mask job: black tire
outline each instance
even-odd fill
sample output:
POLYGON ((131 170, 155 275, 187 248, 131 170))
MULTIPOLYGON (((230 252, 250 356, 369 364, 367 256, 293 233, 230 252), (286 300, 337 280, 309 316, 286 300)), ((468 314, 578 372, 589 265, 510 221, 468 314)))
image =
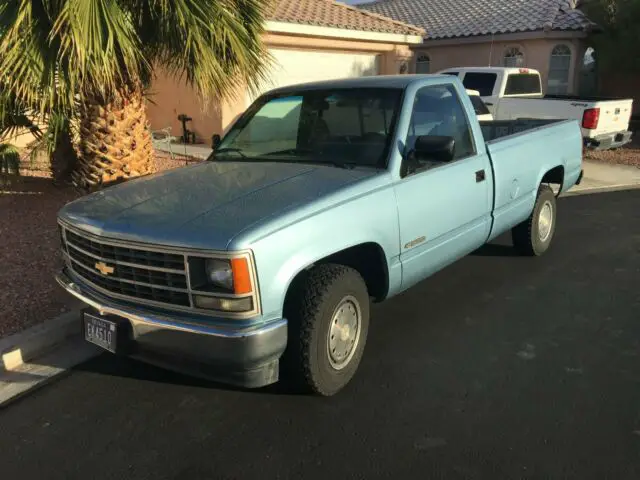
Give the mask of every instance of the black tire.
MULTIPOLYGON (((296 389, 325 396, 335 395, 351 381, 360 363, 366 342, 369 324, 370 306, 369 294, 364 280, 356 270, 341 265, 325 264, 314 268, 299 280, 288 297, 285 307, 285 315, 289 322, 288 345, 282 360, 283 381, 296 389), (345 365, 339 369, 334 368, 335 361, 329 352, 330 346, 329 333, 337 308, 340 304, 350 312, 360 310, 357 338, 345 359, 345 365)), ((351 341, 347 338, 345 344, 351 341)), ((349 327, 345 330, 350 333, 349 327)))
POLYGON ((545 253, 550 246, 553 239, 556 227, 556 218, 557 206, 556 197, 552 189, 546 185, 541 185, 538 191, 537 198, 531 215, 523 222, 519 224, 512 229, 512 239, 514 246, 520 254, 527 256, 539 256, 545 253), (543 230, 540 236, 540 217, 544 206, 545 214, 549 214, 545 209, 550 208, 551 225, 548 233, 543 230))

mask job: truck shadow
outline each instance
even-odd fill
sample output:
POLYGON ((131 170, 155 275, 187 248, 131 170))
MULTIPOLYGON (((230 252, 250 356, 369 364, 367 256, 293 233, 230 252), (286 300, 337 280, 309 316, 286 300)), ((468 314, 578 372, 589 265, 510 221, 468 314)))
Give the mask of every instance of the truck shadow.
POLYGON ((471 253, 472 256, 493 257, 515 257, 519 255, 513 246, 509 245, 499 244, 486 244, 475 251, 471 253))
POLYGON ((184 387, 235 392, 244 392, 256 394, 281 395, 303 395, 282 381, 262 388, 254 389, 249 389, 223 383, 203 377, 183 374, 145 363, 135 359, 122 356, 115 356, 111 354, 103 354, 77 366, 73 370, 101 375, 124 378, 184 387))

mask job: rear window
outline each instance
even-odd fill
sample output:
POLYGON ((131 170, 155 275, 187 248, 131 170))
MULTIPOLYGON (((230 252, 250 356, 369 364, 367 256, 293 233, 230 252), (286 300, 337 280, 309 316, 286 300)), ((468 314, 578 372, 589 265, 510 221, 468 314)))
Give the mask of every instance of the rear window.
POLYGON ((473 105, 476 115, 480 116, 481 115, 485 115, 490 113, 486 105, 479 96, 473 95, 469 96, 473 105))
POLYGON ((443 72, 444 75, 458 76, 458 73, 460 72, 454 71, 446 71, 448 72, 443 72))
POLYGON ((507 79, 504 95, 513 95, 536 94, 541 93, 540 77, 535 74, 510 74, 507 79))
POLYGON ((481 96, 491 96, 493 92, 497 77, 497 74, 491 73, 467 72, 464 77, 463 82, 464 87, 471 90, 477 90, 481 96))

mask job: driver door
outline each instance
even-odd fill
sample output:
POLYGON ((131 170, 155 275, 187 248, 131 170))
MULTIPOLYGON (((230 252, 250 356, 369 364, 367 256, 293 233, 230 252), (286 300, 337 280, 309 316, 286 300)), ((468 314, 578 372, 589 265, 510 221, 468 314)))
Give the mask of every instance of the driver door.
POLYGON ((416 92, 411 120, 405 143, 405 157, 413 148, 417 137, 423 135, 443 135, 453 137, 455 142, 454 159, 448 162, 428 161, 421 162, 416 170, 408 173, 395 185, 399 216, 401 261, 403 272, 402 289, 407 288, 482 245, 488 237, 490 226, 492 202, 492 180, 491 165, 482 140, 479 144, 475 141, 467 114, 456 89, 452 84, 425 86, 416 92))

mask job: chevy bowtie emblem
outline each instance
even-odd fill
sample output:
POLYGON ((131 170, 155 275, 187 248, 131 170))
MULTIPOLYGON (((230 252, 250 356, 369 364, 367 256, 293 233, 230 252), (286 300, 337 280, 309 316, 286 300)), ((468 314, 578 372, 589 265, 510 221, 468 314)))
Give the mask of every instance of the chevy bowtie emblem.
POLYGON ((114 273, 115 269, 114 267, 108 265, 103 262, 99 262, 95 264, 95 268, 101 273, 106 276, 114 273))

